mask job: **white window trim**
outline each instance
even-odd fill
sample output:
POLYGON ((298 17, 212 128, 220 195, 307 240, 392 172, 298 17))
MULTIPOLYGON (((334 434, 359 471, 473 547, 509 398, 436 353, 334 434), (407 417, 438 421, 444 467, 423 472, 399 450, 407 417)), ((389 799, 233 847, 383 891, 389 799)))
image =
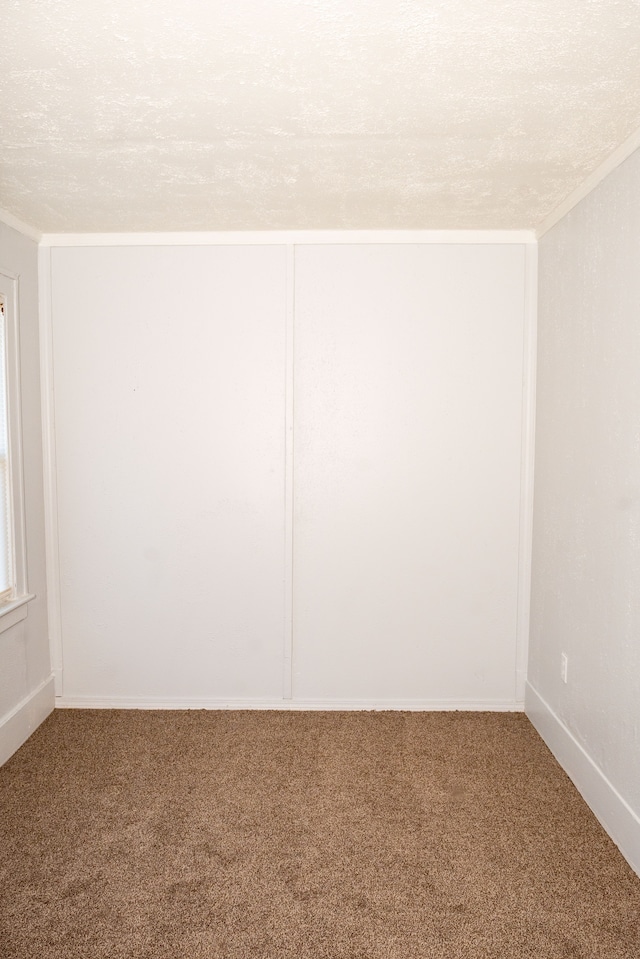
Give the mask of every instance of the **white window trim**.
POLYGON ((0 634, 27 617, 28 604, 36 595, 29 593, 27 582, 26 528, 22 438, 19 304, 19 277, 0 268, 0 291, 3 295, 5 307, 6 337, 7 410, 9 437, 9 464, 13 542, 14 590, 0 605, 0 634))
POLYGON ((22 621, 27 617, 28 611, 28 603, 35 598, 35 594, 26 594, 17 598, 9 600, 0 608, 0 634, 22 621))

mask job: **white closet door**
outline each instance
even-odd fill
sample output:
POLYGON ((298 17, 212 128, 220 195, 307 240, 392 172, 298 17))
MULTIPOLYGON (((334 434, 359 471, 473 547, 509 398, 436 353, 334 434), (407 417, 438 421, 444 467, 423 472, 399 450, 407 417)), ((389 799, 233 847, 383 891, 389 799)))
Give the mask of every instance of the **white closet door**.
POLYGON ((511 245, 371 246, 298 247, 296 255, 294 604, 294 695, 301 699, 460 702, 508 702, 514 699, 519 523, 523 333, 524 247, 511 245))
POLYGON ((67 698, 191 701, 202 699, 281 698, 284 618, 284 492, 285 247, 133 247, 57 249, 52 252, 52 274, 62 618, 64 641, 64 693, 67 698))

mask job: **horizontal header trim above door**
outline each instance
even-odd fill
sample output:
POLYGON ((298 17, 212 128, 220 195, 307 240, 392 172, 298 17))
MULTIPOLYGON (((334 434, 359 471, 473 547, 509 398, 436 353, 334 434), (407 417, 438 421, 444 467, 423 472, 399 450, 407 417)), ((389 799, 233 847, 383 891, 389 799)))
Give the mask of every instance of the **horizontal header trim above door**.
POLYGON ((535 244, 536 238, 532 230, 376 230, 348 231, 319 230, 315 231, 257 231, 138 233, 43 234, 40 245, 50 247, 137 246, 280 245, 365 244, 535 244))

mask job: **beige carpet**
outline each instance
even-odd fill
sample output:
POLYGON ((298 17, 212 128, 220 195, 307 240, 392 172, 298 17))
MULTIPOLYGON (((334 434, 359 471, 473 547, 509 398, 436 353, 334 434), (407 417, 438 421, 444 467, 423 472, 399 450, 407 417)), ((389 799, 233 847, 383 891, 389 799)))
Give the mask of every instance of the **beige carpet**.
POLYGON ((117 959, 121 957, 248 959, 489 959, 623 959, 640 957, 640 883, 522 714, 458 713, 141 712, 56 711, 0 772, 0 954, 3 959, 117 959))

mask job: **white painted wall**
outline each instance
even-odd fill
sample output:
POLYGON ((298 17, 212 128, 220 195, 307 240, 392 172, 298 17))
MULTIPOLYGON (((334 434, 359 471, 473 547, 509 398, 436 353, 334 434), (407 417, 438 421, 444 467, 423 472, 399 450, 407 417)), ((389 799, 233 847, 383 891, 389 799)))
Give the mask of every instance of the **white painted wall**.
POLYGON ((284 363, 294 279, 286 246, 53 248, 51 263, 65 703, 280 703, 293 678, 293 705, 352 703, 514 705, 516 680, 525 248, 520 244, 299 245, 295 252, 295 345, 293 370, 284 363), (293 573, 293 677, 290 672, 287 596, 293 550, 284 506, 291 501, 285 452, 287 387, 295 377, 293 573))
POLYGON ((541 239, 539 251, 539 320, 535 507, 528 712, 631 862, 640 870, 640 439, 640 153, 635 153, 541 239), (567 683, 561 680, 561 653, 568 654, 567 683))
POLYGON ((21 357, 23 452, 28 589, 37 596, 28 606, 27 618, 0 634, 0 764, 27 738, 32 729, 53 709, 54 697, 48 642, 43 500, 42 440, 41 424, 38 296, 38 250, 35 242, 0 222, 0 269, 18 277, 21 357))
POLYGON ((519 531, 524 285, 524 246, 382 246, 300 247, 296 253, 295 423, 294 691, 302 698, 507 703, 515 700, 515 675, 519 531))
POLYGON ((65 697, 185 700, 225 698, 276 698, 281 695, 284 616, 284 451, 285 251, 283 247, 55 249, 51 252, 62 619, 65 697))

